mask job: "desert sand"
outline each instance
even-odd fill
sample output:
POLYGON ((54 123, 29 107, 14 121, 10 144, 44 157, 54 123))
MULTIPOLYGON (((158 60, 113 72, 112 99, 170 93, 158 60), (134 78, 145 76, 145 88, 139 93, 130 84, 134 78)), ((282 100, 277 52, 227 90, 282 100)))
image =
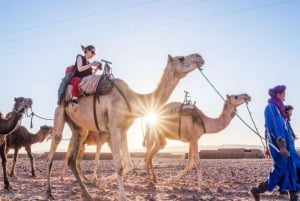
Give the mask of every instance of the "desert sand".
MULTIPOLYGON (((250 187, 265 179, 270 171, 272 163, 272 159, 201 159, 201 167, 205 188, 200 192, 197 187, 196 168, 195 168, 179 181, 174 183, 167 183, 167 179, 176 174, 185 167, 187 159, 169 158, 155 158, 153 162, 158 178, 158 183, 154 186, 148 186, 143 158, 133 158, 134 169, 132 173, 126 176, 124 180, 127 199, 137 201, 158 201, 162 200, 185 201, 242 201, 251 200, 248 191, 250 187)), ((16 172, 17 178, 8 178, 13 189, 9 191, 3 189, 3 174, 0 170, 0 201, 35 200, 47 200, 46 195, 46 159, 41 157, 36 157, 36 168, 37 178, 31 178, 30 172, 30 164, 28 158, 20 158, 17 163, 16 172)), ((81 192, 73 174, 68 167, 64 182, 60 180, 62 161, 56 159, 53 164, 52 181, 52 186, 53 194, 57 200, 81 200, 81 192)), ((118 200, 118 190, 116 181, 112 183, 100 190, 87 180, 86 182, 87 188, 94 200, 109 201, 113 201, 118 200)), ((104 177, 109 175, 114 172, 112 160, 101 160, 98 170, 100 177, 104 177)), ((288 200, 287 195, 280 195, 276 190, 263 195, 261 200, 288 200)), ((93 160, 83 160, 83 170, 88 177, 92 176, 93 160)), ((10 171, 12 159, 8 158, 8 167, 10 171)))

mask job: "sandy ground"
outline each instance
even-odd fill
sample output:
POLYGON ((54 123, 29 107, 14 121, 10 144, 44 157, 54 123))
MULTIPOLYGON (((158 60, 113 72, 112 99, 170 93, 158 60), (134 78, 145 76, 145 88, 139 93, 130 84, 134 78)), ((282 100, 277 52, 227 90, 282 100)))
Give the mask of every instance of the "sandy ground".
MULTIPOLYGON (((207 188, 199 192, 197 186, 196 167, 179 181, 171 184, 166 182, 166 179, 176 174, 183 169, 187 160, 183 159, 162 159, 158 158, 154 159, 154 165, 158 178, 158 184, 155 186, 149 186, 147 182, 143 159, 139 158, 133 158, 134 167, 134 171, 130 174, 126 176, 124 181, 126 194, 128 200, 147 201, 172 200, 173 201, 220 201, 242 201, 251 200, 247 190, 253 185, 255 185, 266 178, 273 162, 269 159, 201 159, 201 166, 204 184, 207 188)), ((33 200, 47 200, 46 195, 46 160, 41 158, 36 158, 36 170, 37 178, 30 178, 30 164, 28 158, 20 158, 17 164, 16 170, 17 178, 8 178, 13 188, 9 191, 3 189, 3 175, 1 170, 0 177, 1 181, 0 188, 0 201, 33 200)), ((56 160, 53 165, 52 180, 52 186, 53 194, 57 200, 81 200, 81 192, 78 184, 69 168, 67 169, 64 183, 60 179, 60 175, 62 162, 56 160)), ((116 181, 108 185, 101 191, 88 181, 85 183, 89 192, 95 200, 108 201, 118 200, 118 191, 116 181)), ((113 173, 113 164, 111 160, 101 160, 98 168, 99 176, 104 177, 113 173)), ((260 200, 288 200, 287 196, 281 195, 276 190, 271 193, 267 193, 262 196, 260 200)), ((83 170, 88 177, 91 177, 93 162, 85 160, 83 163, 83 170)), ((13 159, 8 158, 8 163, 9 169, 13 159)))

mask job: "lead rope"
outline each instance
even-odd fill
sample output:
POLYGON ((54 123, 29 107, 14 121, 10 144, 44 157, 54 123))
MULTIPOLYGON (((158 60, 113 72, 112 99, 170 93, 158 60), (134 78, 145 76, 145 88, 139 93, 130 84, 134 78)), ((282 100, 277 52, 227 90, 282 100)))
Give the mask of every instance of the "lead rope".
POLYGON ((31 118, 30 123, 30 128, 33 128, 33 117, 35 116, 41 119, 45 120, 49 120, 53 121, 55 119, 45 118, 40 116, 36 114, 32 111, 32 107, 31 109, 31 113, 28 115, 27 113, 27 117, 30 117, 31 118))
MULTIPOLYGON (((262 141, 266 139, 260 135, 257 128, 255 123, 252 117, 252 115, 248 107, 248 102, 246 102, 247 109, 251 118, 252 121, 256 130, 255 130, 241 118, 239 114, 238 115, 236 111, 235 114, 242 122, 245 125, 254 133, 259 137, 264 149, 264 153, 266 150, 266 148, 264 142, 262 141)), ((225 100, 221 94, 219 92, 209 80, 204 74, 202 71, 203 70, 199 67, 198 69, 200 72, 210 85, 221 98, 225 103, 225 100)))

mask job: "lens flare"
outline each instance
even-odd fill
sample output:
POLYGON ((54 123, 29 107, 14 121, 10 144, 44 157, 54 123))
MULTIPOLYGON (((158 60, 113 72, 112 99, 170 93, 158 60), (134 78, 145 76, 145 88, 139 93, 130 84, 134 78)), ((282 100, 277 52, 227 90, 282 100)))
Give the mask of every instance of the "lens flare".
POLYGON ((145 117, 146 122, 150 124, 151 125, 155 125, 158 121, 158 117, 157 113, 153 112, 149 112, 145 117))

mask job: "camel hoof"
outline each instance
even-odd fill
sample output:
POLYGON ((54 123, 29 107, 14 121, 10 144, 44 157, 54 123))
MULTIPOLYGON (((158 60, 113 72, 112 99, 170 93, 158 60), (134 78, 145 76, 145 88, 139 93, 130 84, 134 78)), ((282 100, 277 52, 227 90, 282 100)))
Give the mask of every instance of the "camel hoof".
POLYGON ((4 189, 8 191, 12 190, 12 186, 9 184, 7 185, 6 186, 5 184, 4 189))
POLYGON ((152 182, 156 184, 158 183, 156 179, 157 178, 153 179, 153 181, 152 182))
POLYGON ((148 186, 153 187, 155 186, 155 183, 151 181, 149 181, 148 184, 148 186))
POLYGON ((166 182, 167 184, 171 184, 175 181, 172 179, 167 179, 166 182))
POLYGON ((97 186, 98 179, 95 177, 91 178, 90 180, 92 184, 96 184, 97 186))
POLYGON ((200 185, 199 187, 199 191, 206 190, 210 189, 208 187, 204 185, 200 185))
POLYGON ((93 200, 91 195, 88 193, 83 193, 82 196, 82 200, 90 201, 93 200))
POLYGON ((105 179, 98 179, 98 181, 96 181, 96 185, 97 185, 99 189, 103 189, 106 184, 107 183, 105 179))
POLYGON ((47 198, 51 200, 55 200, 55 198, 56 197, 52 196, 52 193, 48 191, 47 191, 46 195, 47 193, 47 198))

